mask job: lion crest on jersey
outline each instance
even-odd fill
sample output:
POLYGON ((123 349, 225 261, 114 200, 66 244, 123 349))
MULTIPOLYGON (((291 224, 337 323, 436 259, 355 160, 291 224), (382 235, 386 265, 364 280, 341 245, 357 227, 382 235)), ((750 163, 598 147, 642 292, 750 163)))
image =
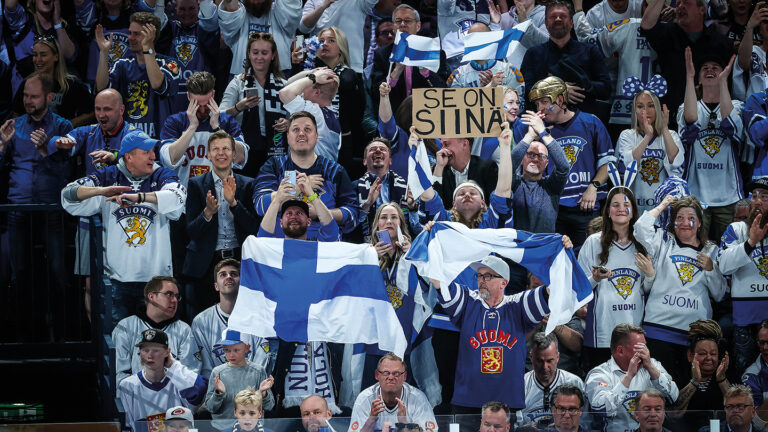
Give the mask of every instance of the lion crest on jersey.
POLYGON ((501 373, 503 369, 503 347, 497 346, 491 347, 481 347, 480 353, 481 355, 481 372, 491 374, 501 373))
POLYGON ((656 158, 645 158, 647 159, 642 159, 639 172, 642 180, 650 185, 652 185, 659 182, 661 169, 662 169, 662 164, 660 160, 656 158))
POLYGON ((758 257, 753 258, 753 262, 754 261, 759 272, 764 278, 768 279, 768 257, 764 256, 765 255, 761 255, 758 257))
POLYGON ((185 67, 189 61, 191 61, 197 49, 196 45, 188 42, 184 42, 176 45, 175 48, 176 57, 185 67))
POLYGON ((628 413, 632 419, 635 423, 637 420, 635 413, 637 406, 636 396, 641 392, 637 391, 628 391, 622 403, 622 405, 628 413))
POLYGON ((722 138, 716 135, 710 135, 703 138, 702 146, 706 154, 712 158, 719 153, 722 141, 722 138))
POLYGON ((403 303, 402 299, 403 295, 402 291, 396 286, 388 284, 386 288, 389 300, 395 310, 399 309, 403 303))
POLYGON ((630 268, 618 268, 612 270, 613 275, 609 280, 616 290, 619 295, 625 300, 632 294, 634 285, 637 280, 640 276, 638 272, 630 268))
POLYGON ((632 289, 634 284, 634 280, 628 276, 623 276, 616 278, 612 278, 611 281, 617 292, 622 298, 626 300, 628 296, 632 294, 632 289))
POLYGON ((669 257, 675 266, 678 273, 678 276, 684 286, 685 285, 693 281, 694 277, 702 270, 696 259, 687 256, 677 255, 673 255, 669 257))
POLYGON ((573 166, 577 160, 581 151, 586 143, 586 140, 580 137, 574 136, 570 136, 568 137, 562 137, 557 139, 558 144, 561 146, 570 165, 573 166))
POLYGON ((156 212, 151 208, 138 205, 133 205, 126 208, 119 208, 114 211, 113 214, 126 235, 125 243, 132 247, 139 247, 145 244, 148 238, 149 229, 153 222, 156 212))
POLYGON ((127 36, 123 34, 119 33, 105 33, 105 37, 109 39, 111 34, 112 40, 112 47, 108 53, 108 66, 111 70, 112 65, 118 60, 122 58, 127 51, 129 46, 127 40, 127 36))
POLYGON ((131 81, 128 86, 128 92, 129 96, 126 100, 127 112, 130 118, 139 120, 146 115, 148 111, 148 105, 147 103, 149 87, 149 83, 145 80, 131 81))
POLYGON ((190 168, 189 174, 189 178, 197 177, 198 176, 206 173, 209 172, 211 167, 207 165, 191 165, 190 168))

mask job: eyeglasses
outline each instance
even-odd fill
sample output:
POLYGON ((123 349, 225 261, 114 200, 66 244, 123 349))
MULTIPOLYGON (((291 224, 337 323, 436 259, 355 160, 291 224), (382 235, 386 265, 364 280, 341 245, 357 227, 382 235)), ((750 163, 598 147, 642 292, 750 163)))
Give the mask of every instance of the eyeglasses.
POLYGON ((398 18, 393 21, 398 26, 404 23, 404 24, 409 25, 417 21, 414 19, 402 19, 398 18))
POLYGON ((250 32, 249 38, 252 39, 259 40, 259 39, 267 41, 271 41, 273 40, 273 36, 269 33, 256 32, 252 32, 251 34, 250 32))
POLYGON ((396 423, 395 424, 396 431, 397 430, 420 431, 421 429, 420 425, 415 423, 398 423, 400 422, 396 423))
POLYGON ((544 161, 548 160, 548 155, 541 153, 530 152, 526 152, 524 155, 530 159, 535 160, 539 160, 544 161))
POLYGON ((174 298, 178 301, 180 301, 182 297, 180 294, 172 292, 173 291, 163 291, 165 292, 160 291, 156 291, 152 293, 159 294, 166 296, 169 299, 174 298))
POLYGON ((755 405, 739 404, 726 404, 724 407, 726 410, 743 411, 748 407, 751 407, 755 405))
POLYGON ((391 375, 392 376, 396 378, 398 378, 404 374, 405 374, 405 371, 385 371, 377 370, 378 373, 383 376, 387 377, 391 375))
POLYGON ((567 414, 571 416, 574 416, 580 413, 581 413, 581 408, 569 408, 556 405, 554 407, 554 411, 564 415, 565 414, 567 414))
POLYGON ((502 278, 502 277, 498 275, 494 275, 490 273, 486 273, 480 274, 482 273, 476 273, 474 277, 478 280, 482 279, 483 281, 487 282, 492 279, 495 278, 502 278))

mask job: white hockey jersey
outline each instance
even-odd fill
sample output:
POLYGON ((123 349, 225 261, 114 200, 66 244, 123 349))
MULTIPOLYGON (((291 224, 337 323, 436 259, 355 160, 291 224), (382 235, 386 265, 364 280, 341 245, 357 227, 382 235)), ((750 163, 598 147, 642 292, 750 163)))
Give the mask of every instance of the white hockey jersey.
POLYGON ((98 170, 93 174, 71 183, 62 190, 62 206, 69 213, 76 216, 90 216, 100 213, 105 232, 103 239, 104 247, 104 266, 106 275, 110 278, 123 282, 145 282, 158 275, 169 276, 173 274, 171 252, 169 221, 178 219, 184 210, 186 198, 186 191, 173 171, 155 164, 153 174, 140 178, 132 177, 121 161, 117 165, 98 170), (82 201, 70 200, 68 191, 79 186, 88 186, 101 187, 114 185, 131 186, 133 192, 155 192, 158 204, 145 202, 120 209, 115 202, 107 202, 104 196, 97 196, 82 201))
POLYGON ((676 384, 658 360, 651 359, 652 363, 661 373, 657 380, 651 380, 649 374, 646 369, 640 368, 627 389, 621 382, 626 372, 621 370, 613 358, 606 362, 592 369, 587 375, 585 383, 586 389, 586 396, 590 404, 590 411, 594 413, 593 424, 593 429, 599 425, 598 418, 604 417, 605 424, 602 430, 606 432, 634 432, 639 426, 635 414, 635 398, 641 391, 651 388, 658 390, 664 395, 668 403, 674 402, 677 398, 679 393, 676 384))
MULTIPOLYGON (((649 291, 653 280, 646 280, 644 273, 635 264, 635 254, 637 250, 633 242, 623 247, 613 241, 609 250, 608 262, 604 266, 613 271, 613 276, 599 282, 594 288, 593 299, 588 305, 584 338, 584 345, 593 348, 609 348, 612 331, 617 324, 626 323, 640 325, 644 314, 644 301, 649 291)), ((600 237, 602 233, 596 233, 587 238, 577 258, 586 275, 592 275, 592 266, 600 265, 599 255, 601 251, 600 237)))
MULTIPOLYGON (((525 408, 517 411, 517 426, 533 423, 552 418, 552 411, 547 400, 548 409, 544 409, 544 388, 537 380, 533 371, 529 371, 524 375, 525 389, 525 408)), ((562 369, 558 369, 554 380, 549 386, 549 392, 562 385, 572 385, 577 387, 583 392, 585 391, 584 382, 577 376, 562 369)))
MULTIPOLYGON (((116 355, 116 362, 115 367, 117 384, 142 369, 139 348, 135 346, 141 339, 142 332, 153 327, 137 315, 133 315, 120 320, 112 332, 112 338, 115 345, 116 355)), ((189 325, 180 320, 175 320, 158 328, 167 334, 169 347, 174 358, 191 370, 197 372, 200 368, 200 363, 194 356, 196 347, 189 325)))
POLYGON ((647 83, 658 69, 655 64, 657 55, 645 38, 640 35, 640 18, 627 18, 609 23, 601 27, 595 27, 587 24, 587 19, 578 20, 580 14, 576 14, 574 18, 576 31, 581 42, 596 43, 607 58, 612 58, 618 53, 618 69, 613 102, 611 108, 610 123, 617 124, 630 124, 633 107, 633 99, 624 96, 622 86, 624 80, 630 76, 638 77, 643 83, 647 83))
POLYGON ((740 160, 739 150, 743 139, 744 131, 741 116, 744 104, 740 101, 732 100, 733 108, 726 120, 722 118, 719 104, 713 111, 701 100, 697 102, 698 120, 688 126, 683 118, 684 104, 679 107, 677 117, 679 132, 685 151, 685 165, 683 177, 688 183, 691 194, 712 206, 724 206, 732 204, 744 197, 739 164, 740 160))
POLYGON ((126 415, 126 424, 136 431, 135 423, 142 420, 151 415, 164 414, 169 407, 182 405, 194 411, 203 402, 206 390, 205 383, 199 375, 178 362, 174 362, 166 371, 165 378, 158 383, 151 383, 144 378, 142 370, 124 380, 118 385, 117 396, 122 402, 126 415))
MULTIPOLYGON (((679 152, 671 163, 669 159, 663 137, 658 135, 648 144, 638 163, 638 174, 631 187, 637 203, 639 214, 654 208, 656 190, 665 179, 670 176, 682 176, 685 153, 680 138, 676 131, 669 130, 679 152)), ((635 129, 628 129, 621 132, 616 145, 617 156, 627 167, 633 161, 632 150, 644 139, 635 129)))
POLYGON ((722 273, 731 275, 731 293, 733 308, 733 321, 736 326, 747 326, 759 323, 768 316, 766 310, 768 306, 768 242, 764 239, 758 243, 753 251, 748 255, 744 247, 749 235, 749 230, 746 222, 737 222, 729 225, 722 237, 721 249, 718 254, 717 265, 722 273))
MULTIPOLYGON (((222 347, 213 348, 221 339, 222 332, 227 326, 229 315, 224 313, 217 304, 204 310, 193 319, 191 328, 196 348, 194 356, 201 364, 200 375, 207 379, 214 368, 226 362, 225 354, 222 347)), ((245 342, 252 347, 246 356, 248 361, 271 373, 273 368, 277 349, 277 341, 272 348, 269 342, 263 338, 243 333, 242 337, 246 338, 245 342)))
MULTIPOLYGON (((438 431, 436 420, 430 403, 425 394, 418 389, 404 382, 400 400, 406 405, 407 417, 407 423, 418 423, 425 432, 434 432, 438 431)), ((373 400, 381 395, 380 385, 377 383, 361 392, 355 401, 351 417, 351 423, 348 432, 356 432, 362 428, 369 416, 373 400)), ((374 430, 381 430, 384 422, 389 421, 393 423, 399 422, 397 415, 397 404, 392 410, 388 409, 385 405, 385 410, 379 414, 374 430)))
POLYGON ((710 296, 716 301, 721 301, 727 289, 726 281, 716 264, 711 272, 703 270, 698 263, 697 256, 700 251, 715 259, 719 248, 711 243, 702 246, 699 250, 679 244, 675 237, 665 231, 654 227, 655 218, 649 212, 645 212, 634 225, 635 238, 645 246, 654 264, 656 276, 646 303, 646 313, 643 326, 647 337, 687 346, 689 326, 692 321, 709 319, 713 316, 710 296))

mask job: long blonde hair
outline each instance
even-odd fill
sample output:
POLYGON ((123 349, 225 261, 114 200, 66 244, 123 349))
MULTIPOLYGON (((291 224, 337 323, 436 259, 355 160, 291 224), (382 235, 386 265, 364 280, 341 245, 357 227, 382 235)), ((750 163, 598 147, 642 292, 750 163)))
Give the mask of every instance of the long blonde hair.
POLYGON ((336 40, 337 44, 339 48, 340 54, 339 64, 350 67, 350 62, 349 47, 347 38, 344 32, 340 29, 334 26, 324 27, 319 33, 318 31, 318 36, 323 34, 323 32, 328 31, 332 31, 336 40))
MULTIPOLYGON (((408 228, 407 221, 403 212, 398 203, 394 202, 389 202, 379 206, 375 214, 371 228, 371 244, 374 245, 378 242, 378 238, 376 234, 378 230, 378 221, 384 208, 391 206, 396 210, 402 235, 410 241, 412 240, 408 228)), ((379 265, 381 270, 385 270, 391 268, 392 264, 400 259, 404 252, 399 248, 395 247, 395 254, 391 257, 387 254, 379 257, 379 265)), ((391 239, 393 242, 393 248, 395 239, 391 239)))
POLYGON ((39 38, 33 43, 33 47, 38 44, 43 44, 53 51, 53 55, 58 59, 54 66, 53 73, 53 80, 59 85, 60 91, 63 94, 67 92, 69 88, 69 79, 73 77, 68 73, 65 61, 58 41, 54 39, 51 40, 39 38))
POLYGON ((635 106, 636 106, 637 100, 640 95, 646 95, 650 97, 655 108, 656 116, 653 126, 654 131, 657 136, 661 136, 661 132, 664 128, 662 109, 662 106, 657 96, 652 92, 648 90, 643 90, 636 94, 633 100, 631 119, 632 128, 643 136, 645 132, 643 126, 639 123, 639 119, 637 118, 635 106))

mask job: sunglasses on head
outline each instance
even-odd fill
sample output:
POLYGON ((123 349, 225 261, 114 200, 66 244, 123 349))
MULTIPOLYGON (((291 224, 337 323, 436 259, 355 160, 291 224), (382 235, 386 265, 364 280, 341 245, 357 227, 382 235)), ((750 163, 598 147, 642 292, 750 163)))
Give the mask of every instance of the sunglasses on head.
POLYGON ((52 35, 46 34, 39 34, 34 37, 33 41, 36 42, 44 41, 49 42, 54 42, 56 41, 56 37, 52 35))
POLYGON ((252 32, 249 37, 251 39, 271 41, 273 40, 273 36, 269 33, 256 32, 252 32))

